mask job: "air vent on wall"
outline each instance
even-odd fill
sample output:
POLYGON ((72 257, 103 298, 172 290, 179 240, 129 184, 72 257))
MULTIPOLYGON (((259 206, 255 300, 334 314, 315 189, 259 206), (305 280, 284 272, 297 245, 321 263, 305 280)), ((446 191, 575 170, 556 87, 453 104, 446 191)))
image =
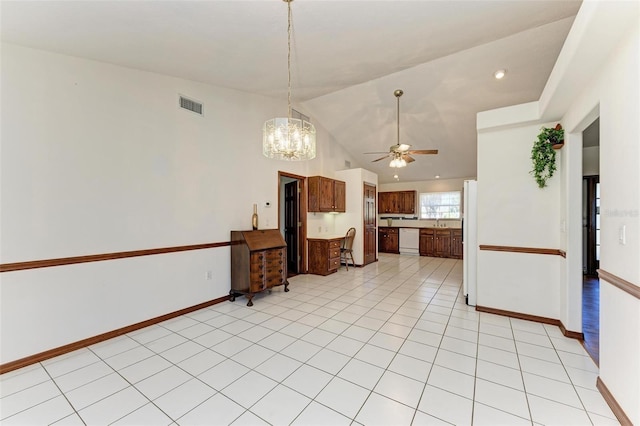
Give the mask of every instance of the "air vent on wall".
POLYGON ((182 96, 180 96, 179 100, 181 109, 182 108, 191 111, 200 115, 203 115, 203 105, 200 103, 182 96))

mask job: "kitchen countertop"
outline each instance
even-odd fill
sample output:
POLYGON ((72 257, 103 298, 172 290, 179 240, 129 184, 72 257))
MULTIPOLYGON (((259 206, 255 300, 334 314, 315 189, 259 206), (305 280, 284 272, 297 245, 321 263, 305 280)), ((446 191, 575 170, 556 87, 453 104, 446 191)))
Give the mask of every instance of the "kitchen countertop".
POLYGON ((425 226, 407 226, 401 225, 403 226, 395 225, 390 226, 384 225, 379 225, 379 228, 405 228, 426 229, 442 229, 444 230, 449 229, 456 230, 460 230, 463 228, 459 227, 445 227, 425 226))
POLYGON ((307 239, 324 240, 342 239, 344 238, 346 233, 338 235, 334 234, 323 234, 319 235, 307 236, 307 239))

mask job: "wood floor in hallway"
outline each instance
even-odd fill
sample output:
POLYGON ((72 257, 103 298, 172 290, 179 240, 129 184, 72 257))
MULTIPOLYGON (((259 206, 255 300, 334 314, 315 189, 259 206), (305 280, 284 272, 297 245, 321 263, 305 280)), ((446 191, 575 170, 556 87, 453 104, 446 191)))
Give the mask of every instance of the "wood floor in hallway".
POLYGON ((584 276, 583 283, 583 296, 582 300, 583 314, 583 324, 584 344, 585 348, 594 361, 599 365, 599 308, 600 292, 599 279, 595 277, 584 276))

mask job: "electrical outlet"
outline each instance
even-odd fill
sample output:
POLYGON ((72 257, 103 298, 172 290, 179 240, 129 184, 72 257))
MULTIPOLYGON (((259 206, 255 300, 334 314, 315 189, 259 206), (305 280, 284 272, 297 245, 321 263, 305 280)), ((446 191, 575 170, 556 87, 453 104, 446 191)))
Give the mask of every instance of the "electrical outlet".
POLYGON ((207 271, 206 274, 206 280, 212 280, 212 271, 207 271))
POLYGON ((321 233, 322 232, 322 228, 320 225, 318 228, 318 233, 321 233))

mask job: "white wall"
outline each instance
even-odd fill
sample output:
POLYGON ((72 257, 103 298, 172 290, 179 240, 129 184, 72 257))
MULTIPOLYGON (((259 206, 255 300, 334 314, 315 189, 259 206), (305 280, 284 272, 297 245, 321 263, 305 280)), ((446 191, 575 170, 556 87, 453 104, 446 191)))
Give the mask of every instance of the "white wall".
MULTIPOLYGON (((556 198, 556 206, 549 206, 549 215, 566 221, 565 232, 556 233, 552 221, 534 218, 533 227, 541 232, 548 227, 552 233, 534 238, 530 234, 511 239, 521 245, 538 240, 558 241, 559 246, 567 250, 566 263, 543 265, 550 273, 549 279, 558 282, 558 290, 547 294, 548 303, 557 307, 559 317, 568 329, 577 331, 580 319, 581 271, 581 229, 582 131, 599 116, 600 123, 601 253, 600 268, 640 287, 640 143, 640 24, 638 20, 640 6, 638 2, 618 2, 595 1, 583 3, 536 109, 536 103, 483 113, 478 115, 479 147, 500 137, 500 126, 516 128, 505 132, 523 131, 539 120, 546 121, 560 119, 566 131, 566 142, 559 160, 559 174, 549 189, 549 197, 556 198), (624 225, 626 232, 626 245, 619 242, 619 232, 624 225), (511 113, 518 110, 522 117, 514 120, 511 113), (491 134, 482 134, 487 128, 491 134)), ((640 300, 601 279, 600 300, 600 377, 633 424, 640 424, 640 300)), ((499 232, 496 221, 488 216, 488 197, 497 199, 505 186, 495 187, 483 179, 492 164, 490 156, 482 156, 485 150, 479 149, 478 179, 479 183, 479 199, 484 198, 485 217, 480 219, 479 231, 488 239, 493 232, 485 227, 493 222, 495 231, 499 232)), ((540 198, 531 198, 525 184, 513 191, 514 201, 525 204, 539 213, 540 198)), ((505 266, 485 253, 479 259, 479 274, 487 275, 491 267, 505 266)), ((478 282, 478 304, 482 296, 492 298, 495 283, 490 283, 491 294, 478 282)), ((519 221, 515 215, 503 224, 503 229, 513 229, 519 221)), ((506 310, 518 310, 517 300, 506 300, 506 310)), ((502 288, 507 289, 515 283, 502 280, 502 288)), ((519 261, 522 266, 536 266, 526 261, 519 261)), ((532 305, 540 307, 539 300, 534 299, 532 305)), ((531 273, 531 269, 522 269, 523 274, 531 273)), ((505 234, 501 240, 509 240, 505 234)), ((488 243, 480 238, 480 244, 488 243)))
MULTIPOLYGON (((600 77, 600 84, 586 89, 596 91, 599 99, 600 115, 600 133, 601 247, 600 268, 616 275, 640 287, 640 160, 640 53, 640 32, 637 25, 632 32, 627 33, 623 41, 613 50, 608 62, 600 77), (626 244, 619 243, 619 234, 622 227, 626 228, 626 244)), ((600 377, 634 424, 640 424, 640 328, 640 301, 601 280, 600 305, 600 377)))
MULTIPOLYGON (((249 229, 253 203, 259 203, 260 228, 277 228, 278 170, 301 175, 331 174, 347 160, 355 163, 318 122, 318 158, 305 163, 266 160, 261 153, 262 122, 287 110, 286 102, 175 78, 3 43, 1 62, 1 224, 0 262, 7 263, 224 241, 228 241, 231 229, 249 229), (204 103, 204 117, 178 108, 178 93, 204 103), (275 206, 265 210, 263 201, 270 200, 275 206)), ((229 251, 228 247, 214 249, 5 273, 1 277, 1 341, 0 364, 226 295, 229 290, 229 251), (206 271, 212 271, 214 280, 206 280, 206 271), (23 336, 43 336, 27 340, 23 336)))
MULTIPOLYGON (((542 123, 495 129, 484 129, 478 136, 478 245, 491 245, 559 249, 560 240, 560 207, 559 203, 560 185, 560 170, 547 182, 548 188, 540 189, 529 172, 532 168, 530 156, 532 146, 542 126, 551 127, 556 123, 542 123)), ((559 272, 564 260, 559 256, 485 251, 479 251, 477 275, 477 305, 551 318, 559 319, 559 305, 557 296, 550 301, 549 295, 558 295, 560 290, 559 272)), ((562 150, 556 153, 562 157, 562 150)))

